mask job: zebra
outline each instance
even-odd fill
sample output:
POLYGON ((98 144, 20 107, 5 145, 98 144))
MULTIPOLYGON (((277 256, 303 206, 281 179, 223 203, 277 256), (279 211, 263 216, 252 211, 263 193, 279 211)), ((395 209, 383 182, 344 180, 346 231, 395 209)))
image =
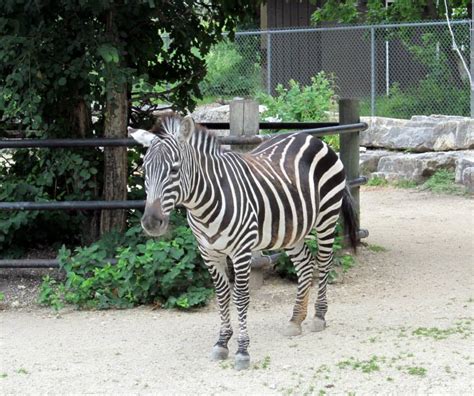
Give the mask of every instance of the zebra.
POLYGON ((152 236, 161 236, 167 229, 170 212, 178 205, 186 207, 189 226, 196 238, 199 250, 213 280, 221 323, 218 339, 211 352, 211 360, 222 360, 228 357, 228 343, 233 333, 231 325, 229 307, 231 292, 227 272, 227 257, 232 261, 234 272, 233 300, 236 306, 239 322, 238 347, 235 357, 235 368, 239 370, 248 368, 250 363, 247 318, 249 302, 249 278, 253 251, 285 249, 295 267, 298 281, 297 294, 292 316, 283 333, 288 336, 300 335, 302 331, 301 325, 307 314, 309 291, 312 284, 315 261, 305 242, 305 237, 315 228, 318 246, 317 259, 319 274, 319 288, 311 331, 321 331, 326 327, 325 315, 327 311, 326 289, 329 269, 332 262, 336 223, 342 211, 345 229, 349 232, 351 246, 356 247, 357 217, 354 204, 347 186, 342 163, 335 152, 322 140, 304 133, 289 133, 281 134, 261 144, 250 153, 239 153, 225 149, 220 145, 216 136, 194 121, 190 115, 181 119, 177 115, 162 119, 151 131, 129 128, 129 134, 137 141, 148 148, 143 160, 145 175, 146 204, 141 224, 146 233, 152 236))

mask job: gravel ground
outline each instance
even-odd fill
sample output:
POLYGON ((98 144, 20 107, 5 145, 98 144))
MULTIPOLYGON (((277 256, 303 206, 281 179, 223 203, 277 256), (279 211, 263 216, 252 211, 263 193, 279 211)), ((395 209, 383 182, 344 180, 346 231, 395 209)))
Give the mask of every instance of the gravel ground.
MULTIPOLYGON (((474 393, 474 361, 472 331, 474 316, 473 260, 474 200, 465 197, 439 196, 407 190, 365 188, 362 194, 362 225, 370 230, 369 247, 360 252, 358 265, 346 275, 344 281, 329 288, 328 328, 323 333, 311 333, 305 325, 303 335, 288 339, 280 333, 290 315, 295 286, 273 277, 268 278, 262 289, 253 292, 249 316, 252 368, 243 372, 233 371, 232 360, 218 363, 209 361, 209 351, 217 335, 219 319, 214 305, 192 313, 151 309, 146 307, 123 311, 83 312, 66 309, 59 315, 23 302, 16 290, 24 290, 34 284, 34 277, 21 282, 15 277, 9 277, 8 301, 0 313, 0 392, 4 394, 48 393, 153 394, 297 394, 438 394, 461 395, 474 393), (13 301, 19 301, 16 308, 11 306, 13 301)), ((5 290, 5 280, 0 285, 0 290, 5 290)))

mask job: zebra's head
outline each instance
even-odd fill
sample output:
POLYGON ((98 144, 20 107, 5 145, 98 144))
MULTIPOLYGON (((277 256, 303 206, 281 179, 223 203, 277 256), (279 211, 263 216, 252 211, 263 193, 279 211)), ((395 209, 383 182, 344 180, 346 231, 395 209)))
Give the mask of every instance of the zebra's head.
POLYGON ((144 214, 141 220, 142 227, 150 236, 161 236, 167 231, 170 213, 179 202, 186 196, 187 176, 183 170, 183 154, 186 150, 185 146, 196 128, 192 117, 188 116, 182 119, 175 117, 170 117, 165 119, 158 128, 153 128, 156 134, 145 130, 129 128, 129 134, 138 142, 148 148, 143 163, 145 174, 146 203, 144 214))

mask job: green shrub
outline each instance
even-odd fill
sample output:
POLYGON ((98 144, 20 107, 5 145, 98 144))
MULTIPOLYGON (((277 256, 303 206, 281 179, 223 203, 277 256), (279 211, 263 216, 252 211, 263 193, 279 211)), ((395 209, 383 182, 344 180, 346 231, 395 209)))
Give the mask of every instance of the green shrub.
MULTIPOLYGON (((289 122, 309 122, 328 121, 330 112, 336 110, 336 101, 334 77, 323 72, 319 72, 316 76, 311 78, 311 85, 303 86, 298 82, 290 80, 288 89, 280 84, 275 88, 277 95, 272 96, 262 93, 258 95, 259 102, 266 106, 267 110, 262 115, 262 120, 266 117, 272 117, 289 122)), ((336 149, 340 148, 339 147, 338 135, 331 135, 323 139, 336 149)))
MULTIPOLYGON (((409 119, 414 115, 420 115, 443 114, 452 115, 469 116, 470 112, 469 105, 469 96, 470 94, 468 89, 461 89, 451 84, 437 81, 433 78, 428 78, 420 81, 418 85, 402 90, 397 82, 392 85, 389 96, 380 96, 376 98, 375 107, 376 115, 385 117, 405 119, 409 119)), ((363 100, 361 103, 361 115, 366 116, 371 116, 370 100, 363 100)))
MULTIPOLYGON (((29 150, 14 150, 7 161, 0 162, 0 201, 7 202, 17 201, 90 200, 97 197, 102 174, 102 164, 96 157, 100 150, 91 150, 87 151, 78 149, 74 151, 57 149, 29 150)), ((29 248, 41 245, 52 245, 58 241, 62 243, 77 243, 85 235, 90 235, 91 231, 89 227, 91 215, 80 212, 50 211, 34 212, 24 211, 10 212, 0 211, 0 249, 3 257, 14 257, 19 256, 29 248)))
POLYGON ((131 227, 124 235, 112 233, 88 247, 76 248, 73 252, 63 247, 59 253, 60 266, 65 272, 65 281, 59 282, 45 277, 40 291, 39 302, 57 309, 66 303, 73 304, 80 308, 125 308, 148 303, 157 303, 167 308, 174 307, 185 309, 205 304, 212 294, 210 276, 197 249, 196 241, 190 229, 183 225, 185 219, 177 214, 172 220, 175 226, 167 236, 156 240, 144 238, 140 226, 131 227), (106 258, 116 257, 117 264, 108 263, 106 258))
POLYGON ((250 42, 239 43, 227 41, 223 41, 215 45, 205 58, 206 62, 207 72, 205 79, 200 85, 203 96, 216 96, 231 97, 236 95, 247 96, 253 96, 261 85, 261 75, 259 53, 254 49, 259 47, 256 47, 250 42))

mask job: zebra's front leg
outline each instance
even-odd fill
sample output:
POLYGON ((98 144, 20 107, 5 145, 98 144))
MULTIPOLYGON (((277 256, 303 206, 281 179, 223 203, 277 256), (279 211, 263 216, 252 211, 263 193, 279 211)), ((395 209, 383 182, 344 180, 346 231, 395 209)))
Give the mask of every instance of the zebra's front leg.
POLYGON ((315 264, 314 259, 309 249, 303 241, 286 251, 292 262, 296 270, 298 281, 298 287, 297 294, 292 316, 288 324, 283 333, 287 336, 293 336, 300 335, 302 331, 301 326, 307 315, 307 311, 310 287, 312 283, 313 273, 315 264))
POLYGON ((226 273, 226 256, 211 256, 206 252, 201 252, 210 273, 215 287, 221 323, 218 340, 214 346, 211 353, 211 360, 226 360, 229 354, 228 347, 228 343, 233 333, 231 326, 229 309, 230 297, 230 289, 228 277, 226 273))
POLYGON ((249 338, 247 327, 247 315, 249 303, 249 280, 251 265, 251 252, 249 251, 232 257, 235 275, 233 299, 238 313, 239 324, 238 349, 235 358, 235 369, 240 370, 249 368, 250 363, 250 357, 248 352, 249 338))

